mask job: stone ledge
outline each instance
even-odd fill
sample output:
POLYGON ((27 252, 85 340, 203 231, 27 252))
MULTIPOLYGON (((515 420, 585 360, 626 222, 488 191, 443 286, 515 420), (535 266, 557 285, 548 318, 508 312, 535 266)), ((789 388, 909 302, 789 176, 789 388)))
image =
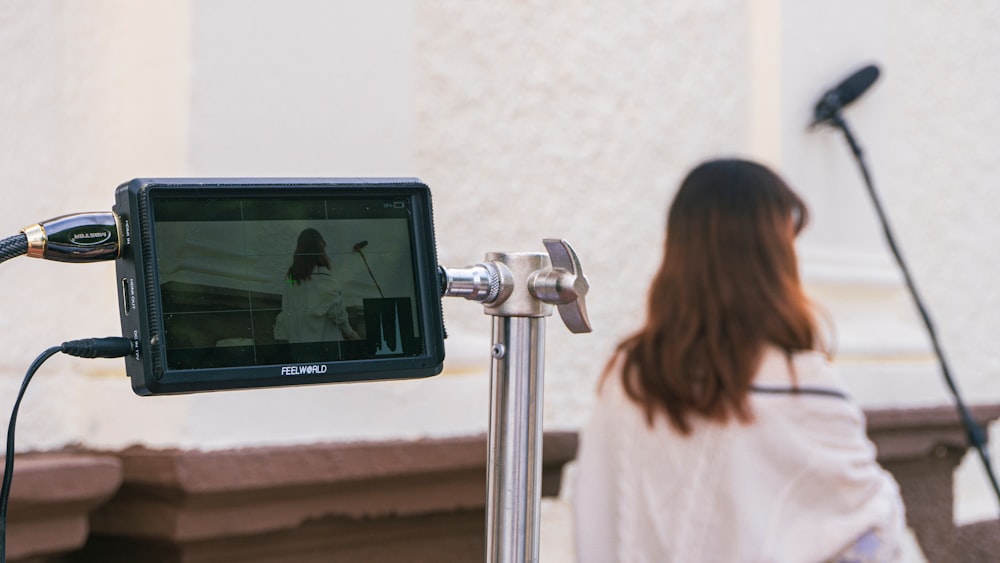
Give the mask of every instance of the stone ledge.
MULTIPOLYGON (((18 456, 10 512, 8 551, 11 561, 54 561, 88 541, 73 560, 186 562, 232 560, 264 562, 279 561, 465 561, 482 559, 485 523, 486 437, 482 435, 433 440, 318 444, 217 451, 152 450, 136 447, 112 454, 83 452, 18 456), (91 514, 89 541, 87 515, 117 490, 117 495, 91 514)), ((974 561, 981 554, 1000 552, 996 520, 957 528, 952 523, 952 474, 967 449, 965 432, 953 407, 932 408, 866 411, 869 435, 879 450, 879 460, 900 482, 910 522, 929 560, 974 561)), ((543 495, 558 495, 562 466, 576 455, 577 439, 574 432, 545 433, 543 495)), ((972 413, 983 424, 1000 417, 1000 405, 973 406, 972 413)))
MULTIPOLYGON (((219 560, 288 561, 330 560, 331 553, 365 554, 365 561, 419 560, 464 561, 481 559, 484 547, 487 446, 486 435, 432 440, 318 444, 217 451, 152 450, 137 447, 117 453, 124 467, 124 485, 111 501, 93 514, 91 524, 94 535, 82 555, 101 561, 147 560, 155 552, 157 561, 206 561, 219 560)), ((563 465, 576 455, 576 434, 572 432, 548 432, 544 440, 542 494, 548 496, 558 495, 563 465)))
POLYGON ((76 550, 84 545, 89 534, 88 517, 93 509, 110 498, 122 482, 122 463, 114 456, 61 453, 17 455, 8 507, 7 556, 11 561, 43 557, 76 550))
MULTIPOLYGON (((966 433, 954 406, 898 409, 880 409, 866 410, 868 434, 877 447, 880 461, 896 461, 922 458, 933 454, 942 455, 941 448, 948 448, 965 450, 969 447, 966 433)), ((1000 417, 1000 404, 970 406, 971 415, 983 426, 1000 417)))
POLYGON ((105 563, 155 562, 160 563, 217 563, 221 561, 237 561, 241 563, 269 563, 284 562, 307 563, 465 563, 482 560, 485 549, 483 534, 485 521, 483 509, 402 517, 393 516, 365 519, 326 517, 306 522, 294 529, 266 532, 249 536, 222 536, 186 542, 157 541, 116 536, 94 536, 76 561, 98 561, 105 563))
MULTIPOLYGON (((891 473, 899 484, 906 508, 908 524, 913 530, 928 561, 978 562, 992 560, 982 555, 1000 553, 1000 535, 997 531, 1000 524, 996 520, 960 527, 955 526, 953 514, 954 492, 953 473, 968 450, 966 434, 955 407, 949 406, 917 409, 891 409, 866 411, 869 436, 878 448, 878 460, 891 473)), ((971 413, 980 425, 985 426, 1000 417, 1000 404, 971 406, 971 413)))

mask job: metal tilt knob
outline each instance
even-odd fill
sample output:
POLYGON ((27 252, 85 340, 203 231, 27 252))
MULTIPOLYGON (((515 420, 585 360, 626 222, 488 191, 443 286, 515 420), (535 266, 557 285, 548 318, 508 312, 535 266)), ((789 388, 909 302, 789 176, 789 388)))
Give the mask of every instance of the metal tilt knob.
POLYGON ((487 504, 487 540, 485 560, 489 563, 538 562, 540 501, 541 491, 543 369, 544 363, 544 320, 556 307, 565 325, 574 333, 591 332, 585 301, 589 285, 576 254, 567 241, 559 239, 544 239, 546 253, 487 253, 485 262, 463 269, 441 269, 444 295, 462 297, 483 303, 485 313, 494 317, 491 374, 491 394, 487 504))

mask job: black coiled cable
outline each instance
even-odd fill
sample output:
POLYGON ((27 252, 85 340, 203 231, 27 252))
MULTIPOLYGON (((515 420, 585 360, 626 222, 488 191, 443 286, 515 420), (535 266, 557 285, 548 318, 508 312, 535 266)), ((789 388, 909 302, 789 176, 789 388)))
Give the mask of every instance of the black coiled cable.
POLYGON ((0 263, 13 258, 26 254, 28 249, 28 243, 26 235, 22 232, 17 235, 0 240, 0 263))

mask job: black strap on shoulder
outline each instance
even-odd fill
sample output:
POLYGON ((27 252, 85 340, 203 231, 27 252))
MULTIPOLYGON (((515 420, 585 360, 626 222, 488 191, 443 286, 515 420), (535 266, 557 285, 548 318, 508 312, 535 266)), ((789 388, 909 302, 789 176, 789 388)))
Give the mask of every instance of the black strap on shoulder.
POLYGON ((833 389, 817 387, 764 387, 753 385, 749 390, 754 393, 771 394, 804 395, 813 395, 833 397, 847 400, 848 396, 843 392, 833 389))

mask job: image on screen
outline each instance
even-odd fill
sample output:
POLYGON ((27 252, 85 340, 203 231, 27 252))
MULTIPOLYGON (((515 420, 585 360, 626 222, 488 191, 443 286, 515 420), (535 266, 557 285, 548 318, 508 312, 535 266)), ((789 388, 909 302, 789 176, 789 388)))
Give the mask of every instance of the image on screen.
POLYGON ((154 242, 167 369, 175 370, 329 362, 415 356, 423 353, 416 289, 409 199, 404 197, 366 197, 280 200, 251 198, 162 197, 152 204, 155 226, 154 242))

